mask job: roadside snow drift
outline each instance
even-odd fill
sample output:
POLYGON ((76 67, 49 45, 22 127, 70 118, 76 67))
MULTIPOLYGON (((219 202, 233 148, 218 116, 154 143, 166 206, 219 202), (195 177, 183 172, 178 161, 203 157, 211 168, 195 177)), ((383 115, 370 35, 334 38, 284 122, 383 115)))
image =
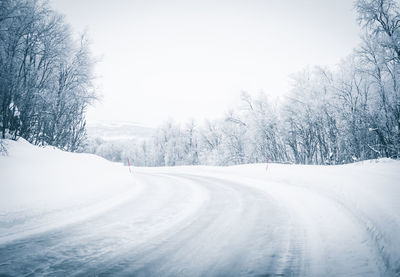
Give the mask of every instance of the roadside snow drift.
POLYGON ((161 276, 400 276, 400 162, 388 159, 374 160, 339 166, 314 166, 269 164, 268 168, 263 164, 222 167, 195 166, 152 168, 135 168, 131 176, 127 168, 92 155, 66 153, 50 147, 40 148, 23 141, 7 141, 10 156, 0 158, 0 275, 64 275, 161 276))
POLYGON ((109 162, 95 155, 70 153, 59 150, 53 147, 47 147, 43 148, 32 145, 23 139, 16 141, 9 140, 5 141, 8 151, 8 156, 0 156, 0 242, 37 232, 68 223, 74 222, 98 213, 118 203, 127 197, 127 193, 133 193, 139 186, 134 186, 133 181, 128 169, 119 164, 109 162))

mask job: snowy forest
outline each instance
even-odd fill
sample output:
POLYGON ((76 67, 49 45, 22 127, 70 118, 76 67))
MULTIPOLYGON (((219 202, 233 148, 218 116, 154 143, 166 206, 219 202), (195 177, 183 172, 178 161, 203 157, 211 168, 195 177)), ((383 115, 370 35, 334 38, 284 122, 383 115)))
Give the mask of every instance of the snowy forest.
POLYGON ((136 166, 144 166, 207 165, 228 165, 265 162, 269 159, 273 162, 307 164, 341 164, 382 157, 399 158, 400 152, 400 11, 398 2, 394 0, 357 0, 355 5, 362 34, 362 44, 334 68, 320 67, 307 68, 292 76, 292 90, 282 99, 272 99, 266 92, 254 97, 244 91, 241 96, 242 105, 228 112, 224 119, 210 120, 199 126, 193 120, 182 126, 170 120, 158 128, 154 137, 129 146, 102 142, 101 140, 92 141, 89 151, 115 161, 125 161, 128 156, 136 166))
POLYGON ((62 16, 50 8, 47 2, 43 1, 15 0, 0 0, 0 119, 1 137, 14 139, 21 137, 37 145, 52 145, 64 150, 73 151, 80 150, 86 138, 85 123, 85 114, 87 106, 95 99, 92 82, 93 78, 93 62, 91 58, 87 40, 84 35, 78 38, 74 38, 71 29, 62 16))
POLYGON ((85 125, 85 112, 87 107, 96 98, 93 89, 93 64, 85 37, 75 40, 63 18, 40 1, 7 0, 1 1, 0 24, 0 81, 1 93, 0 98, 1 112, 0 123, 3 138, 9 135, 13 138, 22 137, 35 144, 42 145, 53 145, 69 151, 83 151, 97 154, 114 161, 126 161, 127 156, 137 166, 218 165, 270 162, 309 164, 341 164, 382 157, 399 158, 400 154, 400 8, 397 0, 357 0, 354 4, 362 34, 362 44, 333 68, 319 66, 311 67, 292 75, 291 91, 279 100, 269 96, 268 92, 253 96, 244 91, 241 96, 241 105, 229 111, 224 119, 209 120, 203 125, 190 120, 185 126, 168 121, 158 128, 153 138, 136 142, 128 146, 108 144, 100 140, 86 140, 85 125))

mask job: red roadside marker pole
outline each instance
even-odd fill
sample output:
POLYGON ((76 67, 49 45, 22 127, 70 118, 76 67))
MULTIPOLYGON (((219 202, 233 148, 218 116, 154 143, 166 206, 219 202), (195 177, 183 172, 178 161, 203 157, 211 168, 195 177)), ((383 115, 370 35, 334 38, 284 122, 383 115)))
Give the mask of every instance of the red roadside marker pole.
POLYGON ((128 166, 130 174, 131 172, 132 174, 131 170, 130 165, 129 157, 127 157, 128 166))

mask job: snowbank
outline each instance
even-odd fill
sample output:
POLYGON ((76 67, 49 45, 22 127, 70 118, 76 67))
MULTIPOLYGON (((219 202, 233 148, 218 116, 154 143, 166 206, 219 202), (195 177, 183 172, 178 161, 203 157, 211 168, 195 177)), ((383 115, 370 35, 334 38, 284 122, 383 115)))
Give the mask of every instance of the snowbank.
POLYGON ((95 155, 70 153, 62 151, 53 147, 40 147, 34 146, 21 138, 17 141, 5 140, 9 156, 0 156, 0 243, 5 241, 56 227, 92 216, 119 203, 134 194, 139 192, 140 186, 134 184, 128 169, 120 164, 109 162, 95 155))

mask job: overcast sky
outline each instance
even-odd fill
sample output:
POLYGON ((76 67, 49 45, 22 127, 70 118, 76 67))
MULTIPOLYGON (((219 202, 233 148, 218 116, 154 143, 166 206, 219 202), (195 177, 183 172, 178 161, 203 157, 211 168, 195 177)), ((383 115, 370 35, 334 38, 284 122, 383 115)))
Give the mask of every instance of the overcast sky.
POLYGON ((275 95, 281 95, 288 90, 288 75, 296 72, 307 66, 320 65, 334 65, 349 54, 359 42, 359 32, 351 0, 241 0, 199 1, 181 0, 177 1, 129 0, 51 0, 52 7, 66 15, 66 21, 71 24, 75 32, 87 31, 92 42, 92 49, 95 55, 102 58, 96 69, 98 77, 96 83, 104 99, 88 111, 88 120, 116 120, 133 121, 154 127, 170 117, 181 123, 191 118, 198 120, 223 116, 227 109, 236 104, 242 90, 255 94, 260 91, 275 95))

